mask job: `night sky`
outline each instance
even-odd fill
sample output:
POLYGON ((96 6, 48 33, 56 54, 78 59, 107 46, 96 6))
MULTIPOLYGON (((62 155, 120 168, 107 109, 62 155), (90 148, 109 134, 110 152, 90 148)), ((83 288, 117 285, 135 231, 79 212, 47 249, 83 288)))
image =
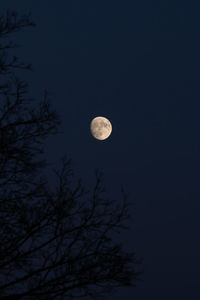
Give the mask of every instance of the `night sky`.
POLYGON ((137 255, 144 259, 143 267, 144 271, 143 280, 135 289, 123 289, 107 299, 127 300, 166 299, 200 299, 200 241, 199 237, 200 219, 200 69, 200 5, 198 1, 154 0, 60 0, 56 1, 50 0, 1 0, 1 13, 8 9, 14 9, 20 13, 31 12, 33 21, 37 24, 36 28, 30 28, 13 35, 15 39, 22 47, 15 51, 23 60, 33 65, 33 72, 21 74, 30 84, 31 97, 40 98, 45 88, 49 91, 52 105, 60 115, 62 120, 62 134, 50 138, 45 145, 47 158, 54 163, 65 154, 71 156, 77 175, 81 176, 86 184, 90 185, 96 168, 101 169, 104 173, 105 184, 110 195, 117 198, 122 182, 134 205, 132 213, 131 230, 123 237, 126 248, 136 251, 137 255), (112 135, 106 141, 98 141, 91 136, 89 127, 92 118, 99 115, 107 117, 111 121, 113 129, 112 135))

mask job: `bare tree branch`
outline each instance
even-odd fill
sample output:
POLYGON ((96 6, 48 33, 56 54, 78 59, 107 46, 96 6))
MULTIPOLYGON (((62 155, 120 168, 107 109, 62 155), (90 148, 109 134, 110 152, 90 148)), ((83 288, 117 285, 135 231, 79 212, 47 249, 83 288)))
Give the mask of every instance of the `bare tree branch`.
MULTIPOLYGON (((61 167, 54 170, 54 176, 53 185, 41 174, 47 164, 43 157, 43 147, 44 139, 50 135, 58 133, 60 121, 58 115, 51 108, 46 91, 42 100, 36 104, 30 97, 28 84, 18 79, 15 73, 15 68, 25 68, 15 57, 8 58, 9 49, 15 47, 15 43, 9 42, 0 44, 0 70, 2 81, 0 85, 0 234, 1 238, 0 247, 0 299, 66 299, 86 297, 94 299, 99 295, 103 295, 114 288, 122 286, 134 286, 140 277, 138 269, 140 262, 136 257, 134 252, 128 252, 124 250, 123 245, 113 238, 113 234, 127 228, 126 222, 129 216, 129 205, 127 196, 123 189, 119 199, 107 199, 103 182, 103 175, 98 170, 95 174, 96 180, 93 189, 88 189, 74 176, 72 167, 71 160, 64 158, 61 163, 61 167)), ((7 12, 6 16, 0 17, 0 39, 9 37, 10 34, 28 26, 34 25, 29 19, 29 15, 19 17, 13 12, 7 12)))

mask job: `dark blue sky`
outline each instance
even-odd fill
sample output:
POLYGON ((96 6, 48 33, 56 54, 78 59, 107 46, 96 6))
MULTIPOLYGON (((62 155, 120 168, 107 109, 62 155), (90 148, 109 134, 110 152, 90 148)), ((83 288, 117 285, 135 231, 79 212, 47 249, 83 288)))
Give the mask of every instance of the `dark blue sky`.
POLYGON ((32 95, 39 98, 45 87, 49 91, 53 105, 61 116, 63 134, 52 138, 46 143, 47 155, 50 160, 55 161, 65 153, 71 156, 78 174, 82 176, 86 183, 90 181, 96 167, 104 171, 106 184, 111 195, 118 195, 119 183, 123 183, 135 206, 133 213, 134 224, 130 233, 123 238, 130 249, 135 249, 139 256, 144 257, 144 281, 134 290, 125 289, 112 297, 117 300, 170 299, 200 299, 200 243, 199 236, 200 220, 199 216, 200 208, 200 70, 200 4, 196 1, 111 0, 92 1, 86 0, 35 1, 25 0, 1 0, 1 11, 7 8, 16 9, 19 13, 30 11, 38 27, 18 33, 17 40, 24 47, 16 51, 24 60, 33 64, 34 72, 25 75, 30 84, 32 95), (107 141, 99 142, 91 137, 89 127, 91 119, 99 114, 108 117, 112 123, 113 133, 107 141))

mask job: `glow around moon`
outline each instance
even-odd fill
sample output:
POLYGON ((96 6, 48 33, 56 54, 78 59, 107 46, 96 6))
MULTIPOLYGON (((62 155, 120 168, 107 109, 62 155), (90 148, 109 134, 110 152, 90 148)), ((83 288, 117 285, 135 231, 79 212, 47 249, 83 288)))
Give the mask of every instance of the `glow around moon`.
POLYGON ((100 117, 95 117, 91 122, 90 127, 91 133, 93 136, 95 138, 99 140, 103 140, 107 139, 110 135, 112 131, 112 126, 110 122, 107 118, 99 116, 100 117))

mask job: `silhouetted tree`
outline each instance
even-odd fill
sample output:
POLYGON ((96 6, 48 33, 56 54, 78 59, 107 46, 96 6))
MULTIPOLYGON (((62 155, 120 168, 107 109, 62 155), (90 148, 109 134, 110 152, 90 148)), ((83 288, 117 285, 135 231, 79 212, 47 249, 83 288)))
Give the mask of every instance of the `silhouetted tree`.
POLYGON ((123 192, 120 206, 113 201, 105 199, 101 173, 96 171, 96 182, 92 191, 86 191, 80 182, 74 179, 70 161, 63 159, 61 168, 55 171, 56 180, 53 188, 42 175, 41 171, 46 164, 41 155, 44 138, 58 132, 59 119, 56 113, 51 110, 46 94, 41 102, 36 106, 28 95, 28 85, 17 78, 15 69, 30 69, 30 66, 23 63, 16 57, 10 57, 8 51, 16 45, 7 40, 10 34, 24 27, 34 26, 28 14, 19 18, 15 12, 9 12, 0 18, 0 75, 2 84, 0 86, 0 238, 0 299, 64 299, 87 296, 92 298, 101 295, 115 287, 135 285, 140 273, 136 271, 138 262, 133 253, 127 253, 120 244, 115 242, 112 237, 114 231, 125 227, 124 223, 128 216, 127 211, 128 205, 126 196, 123 192))

